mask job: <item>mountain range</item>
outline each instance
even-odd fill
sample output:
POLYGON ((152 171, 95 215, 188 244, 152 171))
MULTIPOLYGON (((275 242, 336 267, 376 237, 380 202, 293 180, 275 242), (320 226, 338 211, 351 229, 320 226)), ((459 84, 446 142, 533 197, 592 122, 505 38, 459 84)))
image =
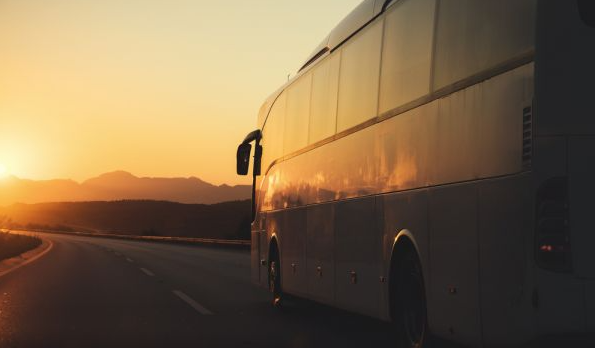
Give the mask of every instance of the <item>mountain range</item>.
POLYGON ((228 201, 244 200, 251 198, 251 187, 247 185, 230 186, 226 185, 215 186, 196 177, 182 178, 160 178, 138 177, 124 171, 114 171, 79 183, 72 180, 50 180, 38 181, 19 178, 12 176, 0 180, 0 207, 16 203, 69 202, 102 201, 133 200, 149 200, 168 201, 191 204, 213 204, 228 201))

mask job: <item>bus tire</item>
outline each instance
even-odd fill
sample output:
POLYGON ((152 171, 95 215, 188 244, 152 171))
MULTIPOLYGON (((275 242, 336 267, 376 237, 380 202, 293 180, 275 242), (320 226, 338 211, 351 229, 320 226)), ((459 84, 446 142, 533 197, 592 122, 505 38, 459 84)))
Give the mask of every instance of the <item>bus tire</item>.
POLYGON ((403 243, 395 249, 391 266, 391 281, 390 285, 391 297, 391 317, 396 327, 396 331, 399 347, 408 348, 415 348, 428 347, 429 335, 429 331, 427 321, 427 314, 425 292, 422 270, 418 255, 411 243, 403 243))
POLYGON ((278 248, 276 242, 273 242, 270 249, 269 256, 269 265, 268 269, 269 285, 269 290, 272 296, 271 300, 271 304, 276 308, 280 308, 282 304, 283 294, 281 288, 281 268, 279 255, 278 248))

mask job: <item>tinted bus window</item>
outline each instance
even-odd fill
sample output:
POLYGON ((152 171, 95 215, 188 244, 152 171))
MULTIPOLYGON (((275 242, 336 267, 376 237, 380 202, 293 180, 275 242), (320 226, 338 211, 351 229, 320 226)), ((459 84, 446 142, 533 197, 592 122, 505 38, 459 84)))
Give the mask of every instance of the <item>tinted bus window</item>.
POLYGON ((283 156, 283 142, 284 124, 286 109, 286 96, 284 92, 278 97, 270 111, 263 130, 263 138, 262 142, 263 150, 261 167, 263 172, 265 172, 273 161, 283 156))
POLYGON ((382 31, 382 21, 378 21, 352 39, 342 50, 339 89, 337 131, 339 132, 361 123, 376 116, 378 95, 380 62, 382 31))
POLYGON ((397 3, 388 9, 385 26, 382 65, 379 112, 382 113, 416 99, 429 93, 431 62, 434 22, 435 0, 405 0, 397 3))
POLYGON ((440 2, 438 13, 438 22, 436 47, 434 88, 438 89, 504 62, 531 50, 534 46, 534 31, 536 0, 449 0, 440 2))
POLYGON ((340 59, 340 51, 321 63, 313 72, 310 121, 309 126, 309 143, 314 143, 328 137, 334 135, 336 128, 336 115, 339 73, 340 59))
POLYGON ((310 98, 312 77, 310 73, 301 77, 290 86, 287 91, 287 107, 285 123, 284 144, 284 153, 288 154, 306 146, 308 139, 308 128, 310 104, 310 98))

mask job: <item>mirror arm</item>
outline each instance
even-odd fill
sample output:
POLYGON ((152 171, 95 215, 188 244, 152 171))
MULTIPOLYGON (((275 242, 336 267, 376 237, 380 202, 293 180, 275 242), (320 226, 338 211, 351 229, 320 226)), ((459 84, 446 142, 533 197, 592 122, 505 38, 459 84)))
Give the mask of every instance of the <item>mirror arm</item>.
POLYGON ((247 135, 243 142, 243 144, 249 143, 253 141, 257 141, 257 143, 259 142, 262 137, 262 134, 260 130, 258 129, 252 132, 247 135))
POLYGON ((256 177, 261 174, 261 169, 262 147, 260 144, 261 134, 258 130, 258 137, 254 140, 256 140, 255 145, 255 150, 253 168, 253 173, 252 196, 252 221, 255 221, 256 215, 256 177))
POLYGON ((242 144, 248 144, 255 140, 255 148, 254 161, 253 172, 252 195, 252 221, 254 221, 256 216, 256 178, 261 172, 261 168, 262 146, 260 145, 260 141, 262 138, 262 133, 260 129, 257 129, 247 135, 242 144))
POLYGON ((253 176, 257 176, 261 175, 261 164, 262 152, 263 150, 259 139, 256 140, 255 148, 253 168, 253 176))

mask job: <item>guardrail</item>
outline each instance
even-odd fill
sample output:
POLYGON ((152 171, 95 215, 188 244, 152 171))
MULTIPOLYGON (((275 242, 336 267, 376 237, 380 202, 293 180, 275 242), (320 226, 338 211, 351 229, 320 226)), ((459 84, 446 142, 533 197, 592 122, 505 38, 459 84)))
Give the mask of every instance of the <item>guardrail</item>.
POLYGON ((132 240, 153 242, 172 243, 180 244, 199 245, 225 246, 234 247, 250 247, 251 244, 249 240, 233 240, 219 239, 201 238, 179 237, 147 236, 113 234, 106 233, 76 232, 67 232, 31 229, 29 230, 22 230, 22 232, 29 232, 46 233, 78 236, 95 237, 118 239, 132 240))

